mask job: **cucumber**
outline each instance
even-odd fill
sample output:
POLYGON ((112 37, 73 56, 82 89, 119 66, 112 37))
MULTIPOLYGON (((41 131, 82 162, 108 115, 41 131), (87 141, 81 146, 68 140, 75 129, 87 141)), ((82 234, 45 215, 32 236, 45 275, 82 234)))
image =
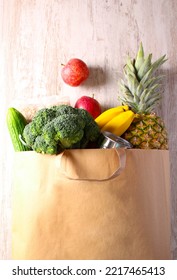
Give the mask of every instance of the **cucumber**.
POLYGON ((16 109, 12 107, 7 109, 7 114, 6 118, 8 130, 10 135, 11 139, 15 152, 23 151, 27 151, 31 149, 30 148, 23 144, 20 139, 19 137, 22 136, 23 131, 27 123, 27 121, 21 112, 20 112, 16 109))

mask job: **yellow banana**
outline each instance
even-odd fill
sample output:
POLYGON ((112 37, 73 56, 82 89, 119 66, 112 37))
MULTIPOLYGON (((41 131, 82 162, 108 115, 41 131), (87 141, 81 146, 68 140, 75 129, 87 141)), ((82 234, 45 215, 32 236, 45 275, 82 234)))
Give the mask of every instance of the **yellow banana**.
POLYGON ((121 113, 108 122, 105 126, 103 126, 102 130, 104 131, 108 131, 118 136, 121 136, 128 128, 132 122, 135 116, 135 115, 132 110, 128 110, 121 113))
POLYGON ((110 121, 119 114, 123 112, 128 110, 130 108, 126 105, 124 106, 120 106, 112 108, 109 109, 105 111, 96 118, 95 120, 101 129, 104 125, 110 121))

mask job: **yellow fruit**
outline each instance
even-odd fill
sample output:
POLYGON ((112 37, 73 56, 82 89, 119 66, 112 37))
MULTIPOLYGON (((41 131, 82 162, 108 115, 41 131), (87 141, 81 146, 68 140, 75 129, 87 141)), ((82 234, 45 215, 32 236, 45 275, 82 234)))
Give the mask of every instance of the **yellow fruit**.
POLYGON ((104 126, 103 126, 102 130, 104 131, 108 131, 118 136, 120 136, 128 129, 132 122, 135 116, 135 114, 130 110, 126 111, 125 111, 119 114, 111 120, 104 126))
POLYGON ((105 111, 96 118, 95 120, 101 129, 104 125, 105 125, 115 117, 119 114, 123 112, 128 110, 130 108, 126 105, 124 106, 120 106, 112 108, 109 109, 105 111))

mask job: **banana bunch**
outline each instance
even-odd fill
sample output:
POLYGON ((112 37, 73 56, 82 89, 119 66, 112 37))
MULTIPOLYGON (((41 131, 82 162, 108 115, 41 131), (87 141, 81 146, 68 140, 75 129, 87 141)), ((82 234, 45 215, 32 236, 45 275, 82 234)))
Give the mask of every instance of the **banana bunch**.
POLYGON ((95 119, 96 122, 99 126, 102 131, 108 131, 118 136, 121 136, 128 128, 132 122, 135 116, 135 114, 131 111, 127 105, 123 106, 119 106, 114 108, 111 108, 105 111, 101 114, 95 119))

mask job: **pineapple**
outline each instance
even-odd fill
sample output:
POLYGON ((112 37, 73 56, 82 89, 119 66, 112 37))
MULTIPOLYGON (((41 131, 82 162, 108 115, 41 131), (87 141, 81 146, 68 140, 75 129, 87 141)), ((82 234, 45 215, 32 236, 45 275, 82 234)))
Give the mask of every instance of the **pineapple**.
POLYGON ((120 92, 119 99, 123 105, 128 105, 135 114, 135 117, 132 123, 126 132, 121 136, 132 144, 134 148, 145 149, 168 149, 167 134, 164 123, 160 117, 156 115, 154 110, 159 102, 161 97, 160 86, 159 81, 164 77, 159 75, 155 75, 155 71, 166 61, 165 55, 161 57, 153 63, 151 62, 152 54, 150 54, 145 58, 144 53, 143 47, 141 42, 136 58, 132 60, 128 56, 126 65, 124 67, 124 73, 125 79, 120 81, 120 92))

